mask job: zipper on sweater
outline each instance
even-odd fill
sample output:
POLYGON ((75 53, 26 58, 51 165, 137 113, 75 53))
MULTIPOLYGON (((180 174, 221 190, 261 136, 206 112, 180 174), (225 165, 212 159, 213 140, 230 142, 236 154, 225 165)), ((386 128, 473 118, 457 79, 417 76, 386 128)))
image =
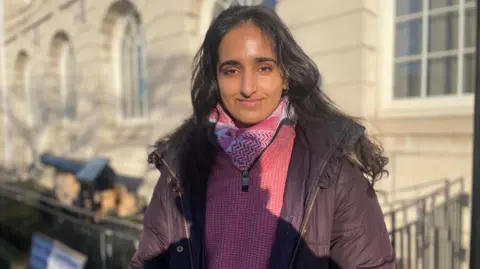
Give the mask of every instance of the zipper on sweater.
POLYGON ((249 188, 249 175, 250 171, 254 166, 263 154, 272 143, 273 143, 281 128, 287 119, 285 119, 280 122, 274 135, 269 143, 260 153, 246 170, 242 171, 242 192, 248 192, 249 188))
MULTIPOLYGON (((186 220, 186 216, 183 216, 184 228, 185 233, 186 233, 188 249, 189 253, 190 265, 191 263, 190 269, 194 269, 193 259, 192 255, 193 255, 191 244, 190 235, 190 233, 188 229, 188 224, 186 220)), ((168 164, 163 158, 162 161, 165 166, 169 171, 170 175, 174 178, 180 183, 179 179, 171 169, 168 164)), ((180 202, 183 213, 184 215, 185 213, 185 209, 183 200, 183 196, 180 191, 179 195, 180 201, 180 202)))

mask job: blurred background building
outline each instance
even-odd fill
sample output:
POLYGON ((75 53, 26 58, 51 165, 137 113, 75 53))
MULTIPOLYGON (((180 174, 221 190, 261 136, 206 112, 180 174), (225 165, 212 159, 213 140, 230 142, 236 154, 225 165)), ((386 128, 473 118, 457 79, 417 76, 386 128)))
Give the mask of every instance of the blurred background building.
MULTIPOLYGON (((6 120, 1 130, 1 164, 22 170, 38 157, 39 152, 49 151, 59 155, 86 158, 97 155, 110 157, 113 168, 121 173, 146 178, 145 195, 149 195, 158 175, 147 168, 146 156, 155 140, 177 126, 191 111, 189 89, 191 61, 212 18, 234 1, 222 0, 94 0, 5 0, 4 37, 7 76, 8 106, 6 120)), ((318 65, 323 77, 323 88, 338 105, 350 114, 364 118, 370 132, 382 142, 390 161, 390 176, 378 183, 378 189, 394 198, 418 196, 424 189, 417 184, 429 184, 439 179, 464 177, 470 187, 472 166, 473 96, 475 77, 476 12, 474 0, 351 0, 345 1, 323 0, 243 0, 239 4, 263 4, 275 9, 285 22, 306 52, 318 65)), ((469 241, 469 232, 468 227, 463 231, 465 243, 469 241)), ((469 224, 469 214, 465 214, 464 226, 469 224)))

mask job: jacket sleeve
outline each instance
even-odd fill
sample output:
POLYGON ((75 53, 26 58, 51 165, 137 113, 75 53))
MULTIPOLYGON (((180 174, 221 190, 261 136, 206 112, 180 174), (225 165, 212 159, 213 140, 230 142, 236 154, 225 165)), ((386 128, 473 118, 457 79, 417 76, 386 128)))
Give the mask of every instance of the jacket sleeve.
POLYGON ((152 268, 161 269, 168 268, 167 262, 168 236, 167 231, 168 231, 166 200, 166 196, 167 186, 165 173, 162 173, 162 175, 155 186, 153 194, 144 216, 143 230, 137 250, 131 261, 131 269, 143 269, 152 268))
POLYGON ((362 173, 359 168, 345 161, 341 167, 335 188, 335 212, 334 221, 332 229, 332 236, 330 256, 333 262, 343 269, 395 269, 395 255, 386 227, 382 211, 372 186, 362 173))

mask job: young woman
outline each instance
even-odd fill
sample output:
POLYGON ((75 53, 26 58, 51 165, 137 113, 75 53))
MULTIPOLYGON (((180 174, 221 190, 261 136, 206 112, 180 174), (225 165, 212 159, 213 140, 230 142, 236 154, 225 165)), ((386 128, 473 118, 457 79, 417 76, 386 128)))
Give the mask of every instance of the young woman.
POLYGON ((132 268, 219 269, 314 268, 318 269, 337 268, 348 269, 365 268, 388 269, 394 268, 394 253, 388 235, 381 210, 372 187, 374 182, 384 176, 387 159, 382 156, 382 149, 366 135, 364 127, 335 108, 319 88, 320 75, 316 66, 295 41, 285 25, 273 11, 259 6, 252 7, 234 6, 224 11, 213 21, 195 58, 191 95, 194 114, 169 136, 159 140, 149 159, 160 170, 161 175, 145 215, 143 234, 137 251, 132 260, 132 268))

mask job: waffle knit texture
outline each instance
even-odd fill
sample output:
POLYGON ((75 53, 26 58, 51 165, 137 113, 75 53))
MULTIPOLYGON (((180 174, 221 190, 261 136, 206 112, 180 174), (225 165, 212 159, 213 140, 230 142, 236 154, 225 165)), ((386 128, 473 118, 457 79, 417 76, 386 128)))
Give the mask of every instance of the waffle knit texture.
POLYGON ((206 247, 207 269, 266 269, 268 264, 276 233, 277 224, 283 204, 283 200, 287 174, 295 135, 294 126, 282 125, 277 135, 271 144, 260 157, 250 171, 249 178, 249 192, 241 192, 241 182, 242 178, 241 171, 235 166, 230 157, 224 150, 219 150, 209 182, 207 191, 206 226, 206 247))

